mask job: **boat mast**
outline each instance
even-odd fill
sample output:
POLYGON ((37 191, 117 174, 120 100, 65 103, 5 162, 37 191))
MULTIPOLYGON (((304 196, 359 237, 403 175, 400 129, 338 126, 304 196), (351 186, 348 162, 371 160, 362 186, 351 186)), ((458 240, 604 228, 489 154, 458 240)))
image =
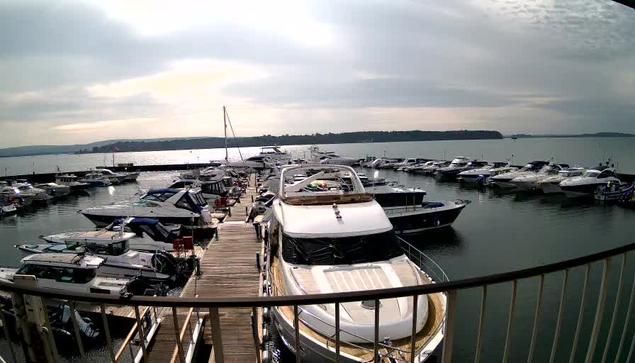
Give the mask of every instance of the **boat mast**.
POLYGON ((224 128, 225 148, 225 165, 229 164, 228 163, 228 155, 227 136, 227 115, 225 106, 223 106, 224 122, 224 128))

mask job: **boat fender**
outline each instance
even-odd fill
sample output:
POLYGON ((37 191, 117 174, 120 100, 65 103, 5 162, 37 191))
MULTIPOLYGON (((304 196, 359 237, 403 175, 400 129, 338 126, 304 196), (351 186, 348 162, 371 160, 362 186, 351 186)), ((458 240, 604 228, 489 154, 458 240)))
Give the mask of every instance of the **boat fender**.
POLYGON ((435 218, 434 222, 433 223, 435 227, 438 227, 440 224, 440 222, 438 218, 435 218))
POLYGON ((268 322, 270 321, 270 317, 269 308, 265 307, 264 309, 263 307, 262 316, 263 322, 268 322))
POLYGON ((271 361, 269 354, 269 351, 265 350, 263 351, 262 352, 262 363, 270 363, 271 361))
POLYGON ((267 342, 270 338, 269 330, 267 326, 263 326, 262 331, 262 340, 263 342, 267 342))
POLYGON ((260 253, 258 252, 256 252, 256 266, 259 272, 260 270, 261 272, 261 264, 260 253))

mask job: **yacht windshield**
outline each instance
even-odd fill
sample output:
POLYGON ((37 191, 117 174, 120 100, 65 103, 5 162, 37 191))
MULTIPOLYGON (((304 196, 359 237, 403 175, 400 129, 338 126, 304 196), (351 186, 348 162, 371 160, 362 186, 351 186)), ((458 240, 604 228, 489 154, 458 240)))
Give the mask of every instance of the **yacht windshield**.
POLYGON ((295 264, 312 265, 335 265, 365 263, 388 260, 403 254, 399 241, 393 230, 385 233, 350 237, 332 238, 296 238, 283 234, 283 257, 285 261, 295 264))
POLYGON ((590 170, 586 172, 585 172, 583 176, 584 177, 590 177, 595 178, 601 173, 598 171, 594 170, 590 170))

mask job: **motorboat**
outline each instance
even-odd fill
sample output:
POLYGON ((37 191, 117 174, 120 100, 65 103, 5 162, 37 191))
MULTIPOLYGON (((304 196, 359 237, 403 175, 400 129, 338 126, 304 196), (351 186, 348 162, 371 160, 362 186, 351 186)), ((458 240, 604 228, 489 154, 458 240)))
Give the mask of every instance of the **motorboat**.
POLYGON ((413 170, 413 173, 417 174, 421 174, 430 176, 435 174, 435 172, 439 169, 444 168, 449 166, 451 162, 449 161, 433 161, 432 164, 419 168, 413 170))
POLYGON ((102 257, 79 254, 55 253, 34 254, 21 259, 21 268, 0 268, 0 280, 18 283, 26 276, 35 276, 37 287, 65 292, 90 293, 95 293, 113 295, 123 295, 128 292, 128 287, 131 281, 130 279, 125 279, 97 276, 97 271, 105 261, 102 257))
POLYGON ((210 206, 214 206, 216 208, 226 207, 228 196, 232 187, 227 185, 226 180, 222 176, 215 180, 205 180, 201 181, 195 180, 180 180, 176 181, 167 188, 169 189, 198 188, 201 190, 201 194, 210 206))
POLYGON ((341 156, 333 152, 324 152, 320 158, 320 164, 329 164, 344 165, 351 166, 355 165, 359 163, 358 159, 356 159, 344 156, 341 156))
MULTIPOLYGON (((275 296, 334 293, 429 284, 434 282, 404 252, 405 241, 398 239, 392 225, 381 207, 365 190, 360 180, 355 176, 351 184, 334 176, 345 174, 356 175, 352 168, 344 166, 313 166, 309 167, 313 174, 300 181, 293 181, 293 176, 302 166, 282 170, 278 196, 273 202, 267 247, 266 293, 275 296)), ((417 305, 413 307, 410 298, 382 299, 378 307, 371 301, 341 303, 340 323, 341 362, 366 362, 372 360, 375 334, 373 312, 379 308, 380 362, 401 359, 408 361, 413 329, 413 313, 416 308, 415 340, 417 344, 414 362, 425 362, 439 348, 443 339, 446 310, 446 298, 444 294, 430 294, 418 299, 417 305)), ((335 308, 333 304, 300 306, 300 331, 295 332, 293 307, 271 307, 270 313, 283 342, 305 362, 321 362, 336 361, 332 340, 335 330, 335 308), (295 351, 296 332, 300 339, 301 351, 295 351)))
POLYGON ((23 193, 16 187, 12 185, 8 185, 8 183, 4 181, 0 181, 0 197, 4 203, 8 203, 16 205, 16 207, 22 208, 27 207, 32 204, 35 196, 34 194, 27 193, 23 193))
POLYGON ((465 157, 461 156, 456 156, 447 167, 438 168, 434 174, 435 177, 442 180, 455 180, 458 174, 459 173, 466 170, 481 167, 487 164, 486 162, 474 162, 473 167, 470 167, 470 160, 465 157))
POLYGON ((103 167, 99 167, 94 171, 101 173, 105 177, 109 179, 113 184, 119 184, 129 182, 135 182, 140 174, 139 172, 126 172, 120 173, 114 172, 109 169, 103 167))
POLYGON ((279 165, 288 164, 291 159, 291 155, 287 152, 283 151, 279 146, 269 146, 265 147, 262 147, 259 155, 265 163, 267 167, 279 165))
POLYGON ((621 184, 621 180, 617 178, 614 168, 606 166, 600 166, 589 170, 588 170, 581 176, 570 178, 565 180, 560 183, 560 187, 567 197, 588 197, 593 196, 598 187, 611 184, 616 185, 621 184))
POLYGON ((25 181, 20 181, 13 184, 13 187, 17 188, 21 196, 31 196, 34 203, 35 202, 46 203, 52 199, 52 196, 48 194, 46 190, 39 188, 34 187, 33 185, 25 181))
POLYGON ((613 202, 630 199, 633 195, 635 190, 635 184, 617 184, 608 182, 607 185, 599 186, 596 190, 594 194, 595 199, 602 202, 613 202))
POLYGON ((565 180, 570 178, 579 176, 583 175, 586 169, 578 167, 571 168, 559 171, 556 175, 549 176, 537 182, 537 188, 545 194, 549 194, 564 193, 560 187, 560 183, 565 180))
POLYGON ((56 175, 55 183, 60 185, 64 185, 69 187, 71 192, 83 191, 91 187, 92 184, 79 182, 79 178, 73 174, 62 174, 60 175, 56 175))
POLYGON ((110 178, 106 177, 101 173, 97 172, 88 172, 82 177, 77 180, 81 183, 85 183, 90 185, 90 187, 104 187, 112 185, 112 181, 110 178))
POLYGON ((126 218, 116 220, 105 228, 100 230, 72 231, 43 236, 39 237, 49 243, 65 244, 78 242, 91 243, 105 243, 111 241, 127 241, 130 249, 138 251, 174 251, 174 241, 181 238, 181 227, 165 225, 160 222, 156 219, 144 218, 126 218))
POLYGON ((462 171, 457 175, 457 179, 460 183, 468 185, 486 185, 490 177, 499 173, 504 172, 508 172, 516 169, 511 167, 509 163, 503 162, 494 162, 494 163, 486 165, 480 168, 462 171))
POLYGON ((403 160, 401 159, 379 158, 373 161, 370 165, 371 168, 378 169, 390 169, 394 168, 394 165, 401 162, 403 160))
POLYGON ((45 190, 51 197, 56 198, 64 197, 69 195, 71 190, 69 186, 55 183, 41 183, 36 185, 36 187, 45 190))
POLYGON ((420 160, 422 159, 414 158, 405 158, 403 161, 396 163, 392 165, 394 169, 398 170, 402 170, 403 168, 415 165, 422 161, 420 160))
POLYGON ((453 201, 449 200, 447 201, 426 201, 416 205, 406 205, 386 207, 382 206, 394 228, 396 233, 401 234, 419 233, 428 230, 447 227, 451 226, 466 206, 471 202, 460 200, 453 201))
POLYGON ((199 227, 211 224, 212 220, 208 205, 198 188, 190 189, 157 189, 149 191, 135 203, 112 205, 83 209, 81 213, 99 227, 106 226, 117 219, 129 217, 150 218, 156 219, 163 223, 178 224, 199 227))
POLYGON ((538 183, 545 179, 553 176, 558 175, 558 173, 569 169, 569 164, 564 164, 550 163, 544 166, 539 172, 535 173, 526 173, 515 178, 509 182, 514 185, 516 190, 522 191, 537 190, 538 188, 538 183))
POLYGON ((497 175, 489 177, 490 185, 491 185, 497 188, 506 189, 512 189, 517 187, 517 185, 510 182, 516 178, 524 175, 528 175, 538 173, 545 166, 550 163, 547 161, 533 161, 530 162, 520 169, 513 171, 501 173, 497 175))
POLYGON ((16 214, 18 210, 16 205, 17 204, 8 202, 3 202, 0 206, 0 217, 3 217, 12 215, 16 214))
POLYGON ((414 173, 418 170, 428 167, 433 165, 435 161, 426 161, 426 162, 414 164, 414 165, 407 166, 402 168, 402 171, 413 173, 414 173))
MULTIPOLYGON (((14 246, 21 252, 24 257, 34 254, 61 253, 68 254, 88 253, 104 259, 98 270, 98 276, 121 278, 138 278, 153 283, 170 283, 176 280, 177 276, 181 271, 178 263, 171 254, 160 251, 153 253, 131 250, 129 244, 130 236, 120 238, 113 238, 109 240, 105 238, 90 241, 79 239, 68 241, 64 244, 47 243, 43 244, 24 244, 14 246)), ((120 231, 122 235, 127 233, 120 231)), ((117 232, 108 232, 112 234, 117 232)))

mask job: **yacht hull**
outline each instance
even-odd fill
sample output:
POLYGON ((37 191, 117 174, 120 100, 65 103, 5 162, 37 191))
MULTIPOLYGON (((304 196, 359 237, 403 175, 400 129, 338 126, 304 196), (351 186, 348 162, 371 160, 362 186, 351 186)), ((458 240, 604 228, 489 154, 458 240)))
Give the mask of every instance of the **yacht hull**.
POLYGON ((560 187, 559 183, 543 183, 545 184, 540 184, 539 188, 541 189, 544 194, 552 194, 563 193, 563 191, 560 187))
POLYGON ((198 226, 199 222, 199 217, 194 217, 193 223, 191 217, 171 217, 165 216, 165 217, 153 215, 151 216, 133 215, 135 216, 117 215, 112 215, 94 214, 86 212, 81 213, 98 227, 105 227, 113 223, 116 219, 120 219, 129 217, 150 218, 156 219, 165 224, 170 224, 191 225, 198 226))
POLYGON ((599 186, 606 184, 604 183, 599 183, 595 184, 588 184, 574 185, 570 186, 561 184, 560 187, 567 197, 573 198, 582 197, 592 197, 595 192, 599 186))
POLYGON ((397 208, 385 208, 390 221, 393 224, 395 232, 399 234, 410 234, 423 232, 429 230, 447 227, 451 226, 458 217, 467 204, 456 204, 452 204, 437 208, 421 208, 417 210, 408 211, 405 207, 397 208))

